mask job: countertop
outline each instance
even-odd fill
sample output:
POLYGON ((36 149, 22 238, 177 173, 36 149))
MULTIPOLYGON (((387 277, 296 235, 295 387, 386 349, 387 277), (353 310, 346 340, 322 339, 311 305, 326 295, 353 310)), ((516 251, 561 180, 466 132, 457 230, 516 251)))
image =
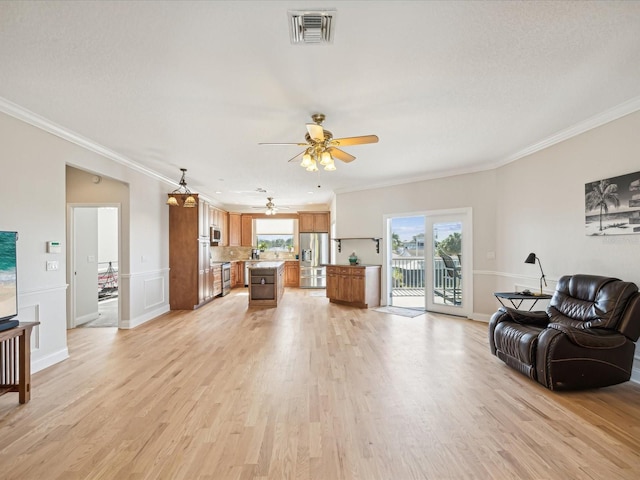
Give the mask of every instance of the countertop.
POLYGON ((346 267, 381 267, 381 265, 377 264, 352 264, 348 263, 344 264, 339 264, 331 263, 329 264, 322 264, 322 266, 346 267))
POLYGON ((285 264, 285 260, 280 260, 278 261, 261 261, 254 263, 253 263, 248 267, 249 269, 256 268, 277 268, 285 264))

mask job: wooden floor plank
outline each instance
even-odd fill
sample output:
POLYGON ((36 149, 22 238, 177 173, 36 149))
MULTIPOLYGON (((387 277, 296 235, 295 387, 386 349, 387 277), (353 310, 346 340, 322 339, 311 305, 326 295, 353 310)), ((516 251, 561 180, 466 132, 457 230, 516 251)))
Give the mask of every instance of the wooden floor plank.
POLYGON ((635 479, 640 478, 640 385, 631 383, 585 392, 552 393, 502 363, 489 353, 486 324, 430 313, 412 319, 337 305, 302 289, 288 289, 278 308, 248 308, 245 289, 238 289, 194 312, 173 312, 133 330, 78 329, 67 332, 71 358, 32 376, 32 401, 21 406, 12 393, 0 398, 0 478, 21 480, 62 479, 237 479, 362 480, 379 479, 635 479))

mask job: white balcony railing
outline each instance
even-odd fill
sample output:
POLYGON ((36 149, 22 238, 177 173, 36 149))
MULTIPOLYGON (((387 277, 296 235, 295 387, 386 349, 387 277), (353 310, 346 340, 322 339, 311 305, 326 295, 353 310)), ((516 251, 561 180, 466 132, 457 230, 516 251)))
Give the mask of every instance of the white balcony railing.
MULTIPOLYGON (((425 278, 425 257, 400 257, 392 259, 392 297, 423 296, 426 285, 425 278)), ((448 271, 441 257, 434 257, 433 262, 433 286, 435 296, 442 298, 445 303, 460 304, 461 300, 462 279, 460 275, 460 265, 458 259, 453 259, 457 272, 448 271)))

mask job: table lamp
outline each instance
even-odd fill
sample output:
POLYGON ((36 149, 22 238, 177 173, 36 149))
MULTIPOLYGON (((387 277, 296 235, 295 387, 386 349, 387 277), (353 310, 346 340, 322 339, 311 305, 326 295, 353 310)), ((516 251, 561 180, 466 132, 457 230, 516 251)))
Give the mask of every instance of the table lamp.
POLYGON ((542 286, 543 281, 545 286, 547 286, 547 284, 544 272, 543 272, 541 264, 539 258, 532 251, 527 257, 524 263, 531 264, 535 264, 536 260, 537 260, 541 271, 540 284, 540 295, 544 294, 543 293, 542 286))

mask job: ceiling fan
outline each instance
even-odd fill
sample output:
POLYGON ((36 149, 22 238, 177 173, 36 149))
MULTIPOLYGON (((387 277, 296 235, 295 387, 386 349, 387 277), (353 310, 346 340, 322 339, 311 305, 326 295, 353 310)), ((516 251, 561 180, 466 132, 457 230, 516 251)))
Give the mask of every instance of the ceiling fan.
POLYGON ((268 215, 274 215, 277 213, 278 209, 287 209, 290 207, 276 207, 275 203, 273 203, 273 197, 267 197, 268 202, 266 203, 265 207, 253 207, 251 208, 261 209, 265 209, 265 214, 268 215))
POLYGON ((301 152, 289 160, 289 162, 295 161, 302 155, 302 160, 300 165, 310 171, 318 171, 317 163, 323 166, 325 170, 331 171, 336 169, 333 159, 337 159, 347 163, 353 161, 356 157, 340 149, 339 147, 373 143, 377 143, 379 139, 376 135, 369 135, 353 137, 333 138, 333 134, 328 130, 324 129, 321 124, 325 119, 325 115, 321 113, 316 113, 311 116, 314 123, 306 124, 307 130, 305 137, 306 143, 260 143, 260 145, 296 145, 306 147, 304 151, 301 152))

